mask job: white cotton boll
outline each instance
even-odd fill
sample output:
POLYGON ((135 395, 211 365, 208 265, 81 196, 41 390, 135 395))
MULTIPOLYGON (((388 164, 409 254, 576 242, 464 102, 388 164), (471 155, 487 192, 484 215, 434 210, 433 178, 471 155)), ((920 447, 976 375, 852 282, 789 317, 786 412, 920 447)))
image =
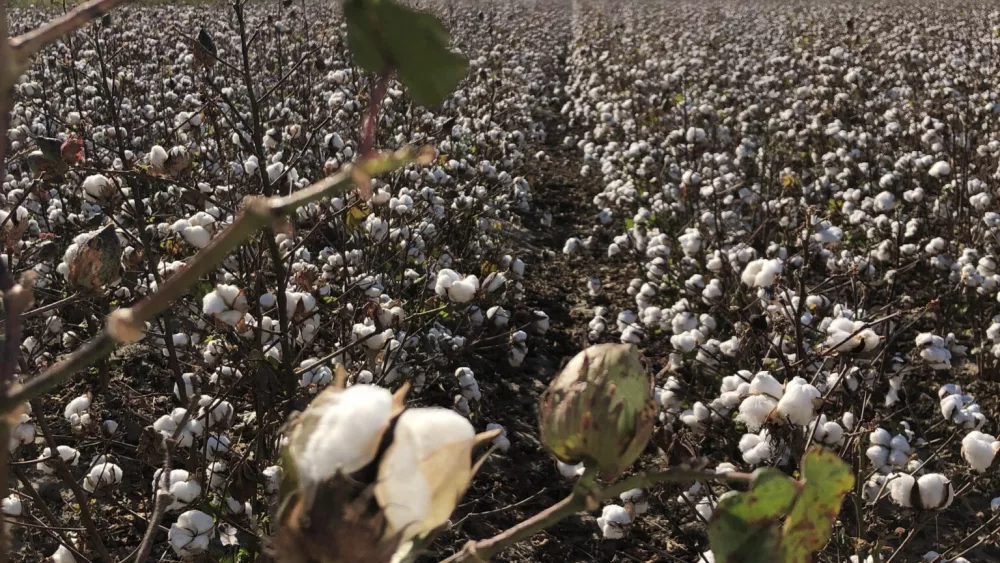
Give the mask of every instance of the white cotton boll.
POLYGON ((49 557, 53 563, 77 563, 77 559, 69 549, 64 544, 60 544, 55 552, 49 557))
POLYGON ((624 537, 629 525, 631 524, 631 517, 625 508, 621 506, 612 504, 604 507, 601 517, 597 518, 597 523, 601 530, 604 539, 620 539, 624 537))
POLYGON ((773 398, 767 395, 750 395, 741 402, 737 421, 744 423, 751 432, 755 432, 759 430, 768 419, 777 406, 777 401, 773 398))
POLYGON ((197 510, 191 510, 181 514, 176 521, 170 528, 168 534, 168 540, 175 553, 181 557, 186 557, 198 555, 204 552, 208 549, 214 527, 214 521, 212 516, 197 510))
POLYGON ((749 393, 757 395, 767 395, 775 399, 779 399, 783 394, 784 390, 780 382, 768 372, 763 371, 755 374, 750 384, 749 393))
POLYGON ((844 413, 841 420, 844 428, 851 432, 854 428, 856 423, 856 416, 851 412, 849 411, 844 413))
POLYGON ((1000 497, 996 497, 991 500, 991 511, 994 513, 1000 512, 1000 497))
POLYGON ((455 371, 455 375, 458 381, 461 391, 462 396, 469 400, 481 400, 481 394, 479 386, 471 369, 467 367, 460 367, 455 371))
POLYGON ((619 499, 626 503, 632 503, 633 511, 634 515, 641 515, 648 511, 649 506, 646 493, 643 489, 635 488, 624 492, 619 495, 619 499))
POLYGON ((887 212, 893 210, 895 206, 895 197, 890 191, 883 191, 875 196, 874 199, 873 209, 878 212, 887 212))
POLYGON ((301 480, 307 485, 321 483, 340 471, 348 475, 367 465, 375 456, 383 429, 389 421, 392 411, 392 394, 387 389, 364 385, 354 385, 337 394, 331 396, 318 416, 315 429, 309 436, 297 460, 301 480))
POLYGON ((986 471, 991 465, 998 450, 1000 450, 1000 444, 994 436, 977 431, 972 431, 963 438, 961 450, 963 456, 973 470, 981 473, 986 471))
POLYGON ((9 516, 16 517, 22 516, 23 508, 20 498, 16 495, 12 494, 2 500, 2 513, 9 516))
POLYGON ((936 178, 944 177, 950 175, 951 171, 951 167, 949 163, 945 161, 938 161, 932 165, 928 171, 929 175, 936 178))
POLYGON ((165 148, 159 145, 154 145, 151 149, 149 155, 149 163, 155 168, 159 170, 163 170, 169 155, 168 154, 165 148))
POLYGON ((282 474, 282 470, 280 466, 274 465, 276 466, 270 466, 264 469, 262 473, 265 479, 264 488, 266 494, 273 494, 279 491, 282 474))
POLYGON ((558 472, 566 479, 572 479, 582 475, 585 471, 585 467, 582 462, 574 465, 567 464, 560 461, 556 462, 558 472))
POLYGON ((447 268, 443 268, 438 272, 435 287, 435 292, 439 295, 443 297, 448 295, 448 290, 452 285, 455 282, 461 279, 461 275, 455 271, 447 268))
POLYGON ((952 504, 954 497, 954 491, 951 482, 943 475, 936 473, 932 473, 921 476, 916 482, 921 502, 922 507, 926 509, 937 510, 943 510, 952 504))
POLYGON ((706 496, 697 502, 695 506, 695 510, 702 520, 706 521, 710 521, 714 512, 715 502, 710 498, 706 496))
POLYGON ((500 434, 493 438, 492 443, 500 452, 508 452, 510 445, 510 440, 508 439, 506 429, 501 425, 494 423, 489 423, 486 427, 487 432, 499 430, 500 434))
POLYGON ((809 424, 813 416, 814 408, 814 400, 819 398, 821 394, 814 386, 807 384, 791 385, 785 392, 777 405, 777 413, 780 418, 787 419, 793 424, 803 426, 809 424))
POLYGON ((115 464, 107 462, 103 462, 94 466, 86 476, 84 480, 83 487, 86 491, 92 493, 98 490, 113 487, 121 483, 123 472, 121 468, 115 464))
POLYGON ((759 465, 767 462, 771 459, 773 452, 770 442, 768 433, 765 429, 758 434, 746 434, 739 440, 739 447, 744 461, 752 465, 759 465))
POLYGON ((182 231, 182 236, 188 243, 197 248, 205 248, 210 243, 212 236, 210 232, 201 226, 192 226, 182 231))
POLYGON ((913 476, 906 474, 893 474, 888 477, 889 481, 888 487, 892 501, 899 506, 906 508, 912 507, 911 496, 913 487, 916 486, 916 480, 913 476))
POLYGON ((285 167, 282 162, 276 162, 266 167, 267 172, 269 181, 272 184, 278 180, 284 172, 285 167))
POLYGON ((882 446, 887 448, 891 446, 891 441, 892 437, 888 431, 882 428, 878 428, 869 434, 869 442, 872 444, 882 446))
POLYGON ((203 299, 202 311, 204 315, 209 316, 217 315, 227 310, 227 306, 225 300, 217 293, 214 291, 205 295, 203 299))
POLYGON ((888 448, 878 445, 873 445, 866 449, 866 456, 870 461, 873 467, 880 469, 888 465, 890 451, 888 448))
POLYGON ((72 423, 74 419, 78 421, 80 416, 81 416, 91 407, 91 398, 89 394, 77 397, 68 403, 64 411, 64 418, 72 423))
POLYGON ((572 237, 566 240, 562 251, 564 255, 569 255, 580 252, 583 246, 583 245, 579 238, 575 237, 572 237))
POLYGON ((844 429, 840 424, 830 421, 821 426, 826 437, 821 441, 825 444, 833 446, 837 446, 842 444, 844 439, 844 429))
POLYGON ((473 275, 469 275, 462 279, 454 281, 447 290, 448 298, 457 303, 467 303, 472 300, 479 288, 479 281, 477 277, 473 275))

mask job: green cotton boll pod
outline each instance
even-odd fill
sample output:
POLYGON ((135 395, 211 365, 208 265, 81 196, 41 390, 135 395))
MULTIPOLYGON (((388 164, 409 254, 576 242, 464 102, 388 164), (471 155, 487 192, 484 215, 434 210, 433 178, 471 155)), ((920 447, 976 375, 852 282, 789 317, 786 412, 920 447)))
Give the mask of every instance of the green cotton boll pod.
POLYGON ((637 347, 629 344, 602 344, 585 349, 573 358, 552 382, 542 398, 540 408, 540 428, 542 441, 558 460, 570 464, 583 463, 589 467, 596 466, 604 479, 614 479, 631 465, 644 449, 652 433, 657 407, 652 395, 653 383, 639 357, 637 347))

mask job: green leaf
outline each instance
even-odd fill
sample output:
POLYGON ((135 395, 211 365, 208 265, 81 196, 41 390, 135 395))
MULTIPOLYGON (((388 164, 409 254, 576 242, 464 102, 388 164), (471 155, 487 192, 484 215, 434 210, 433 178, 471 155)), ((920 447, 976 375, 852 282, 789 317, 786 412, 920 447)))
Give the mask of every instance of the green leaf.
POLYGON ((390 0, 348 0, 344 6, 348 29, 348 43, 356 64, 369 72, 381 73, 390 68, 394 68, 415 102, 422 105, 440 104, 467 74, 468 62, 465 57, 449 49, 450 36, 445 28, 434 16, 414 10, 390 0))
POLYGON ((727 494, 720 498, 708 527, 709 537, 712 550, 719 563, 730 561, 753 562, 772 562, 781 538, 777 520, 794 505, 798 489, 796 482, 776 469, 763 468, 756 471, 750 488, 747 492, 727 494))
POLYGON ((833 452, 819 448, 812 448, 803 459, 801 473, 804 486, 783 527, 781 549, 783 562, 807 562, 812 560, 812 553, 826 545, 831 534, 831 529, 838 514, 844 497, 854 486, 854 476, 849 466, 833 452))

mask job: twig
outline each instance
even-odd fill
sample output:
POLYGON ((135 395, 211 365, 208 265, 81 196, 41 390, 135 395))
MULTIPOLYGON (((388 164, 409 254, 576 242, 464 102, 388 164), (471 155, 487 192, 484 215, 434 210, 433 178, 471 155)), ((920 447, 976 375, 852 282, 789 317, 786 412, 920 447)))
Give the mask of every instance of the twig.
POLYGON ((742 482, 749 482, 752 478, 750 474, 736 472, 720 473, 679 468, 670 468, 659 472, 635 475, 601 490, 594 481, 594 476, 585 474, 579 481, 571 494, 556 504, 489 539, 469 542, 457 553, 446 559, 441 563, 463 563, 485 561, 505 549, 555 524, 569 516, 635 488, 644 488, 658 483, 675 482, 688 482, 706 480, 720 480, 742 482))
POLYGON ((18 60, 20 69, 26 66, 29 58, 50 43, 61 37, 71 33, 120 5, 131 0, 90 0, 63 15, 32 31, 11 39, 10 46, 18 60))
MULTIPOLYGON (((381 175, 414 160, 415 156, 413 149, 406 148, 394 153, 363 161, 353 166, 347 166, 339 173, 321 180, 306 188, 284 197, 254 198, 248 201, 242 214, 206 247, 200 251, 182 268, 159 287, 158 291, 146 297, 130 310, 133 327, 143 331, 145 322, 151 322, 177 300, 186 295, 188 288, 197 283, 202 276, 210 272, 231 253, 261 228, 303 206, 328 196, 336 190, 345 188, 352 183, 356 167, 368 176, 381 175)), ((9 412, 18 405, 56 387, 72 374, 82 370, 108 355, 118 344, 105 329, 76 351, 5 397, 0 397, 0 413, 9 412)))

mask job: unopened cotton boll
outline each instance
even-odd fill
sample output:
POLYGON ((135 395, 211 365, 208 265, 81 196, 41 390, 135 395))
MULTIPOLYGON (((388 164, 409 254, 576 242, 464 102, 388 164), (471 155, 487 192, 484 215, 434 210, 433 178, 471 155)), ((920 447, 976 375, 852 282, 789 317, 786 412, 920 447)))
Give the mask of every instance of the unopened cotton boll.
POLYGON ((631 522, 631 518, 628 512, 624 507, 612 504, 604 507, 601 517, 597 518, 597 523, 602 533, 603 539, 620 539, 624 537, 631 522))

